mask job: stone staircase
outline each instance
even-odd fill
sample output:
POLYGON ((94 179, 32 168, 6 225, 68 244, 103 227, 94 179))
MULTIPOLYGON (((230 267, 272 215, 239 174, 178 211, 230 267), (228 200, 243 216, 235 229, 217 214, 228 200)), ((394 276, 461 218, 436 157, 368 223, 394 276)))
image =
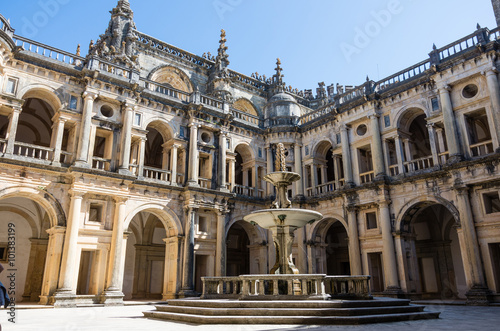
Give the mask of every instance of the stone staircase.
POLYGON ((439 312, 424 312, 424 306, 418 305, 410 305, 410 300, 377 298, 372 300, 354 300, 350 301, 344 300, 318 301, 249 301, 227 300, 210 300, 192 299, 170 300, 167 304, 157 305, 155 311, 148 311, 143 313, 145 317, 198 324, 306 324, 310 325, 321 324, 360 324, 377 323, 439 318, 439 312))

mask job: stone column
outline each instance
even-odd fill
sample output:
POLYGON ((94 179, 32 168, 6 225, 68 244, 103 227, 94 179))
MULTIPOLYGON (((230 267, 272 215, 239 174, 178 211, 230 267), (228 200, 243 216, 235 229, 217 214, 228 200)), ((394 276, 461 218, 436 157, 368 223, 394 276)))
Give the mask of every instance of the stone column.
POLYGON ((51 297, 57 289, 60 266, 64 239, 66 228, 57 226, 46 231, 49 235, 49 240, 47 250, 47 257, 45 261, 44 271, 43 276, 42 289, 40 297, 40 305, 48 305, 51 297))
POLYGON ((493 140, 493 145, 496 152, 499 153, 500 151, 500 88, 497 74, 498 74, 497 68, 493 68, 487 71, 486 74, 487 83, 492 107, 491 112, 487 110, 488 116, 490 124, 490 129, 493 140))
MULTIPOLYGON (((272 149, 270 145, 267 149, 267 174, 269 174, 273 172, 273 166, 272 149)), ((268 197, 273 195, 274 193, 274 188, 272 184, 268 182, 267 185, 267 195, 268 197)))
POLYGON ((302 178, 296 182, 296 195, 300 197, 304 196, 303 176, 302 167, 302 159, 301 146, 295 143, 294 148, 294 153, 295 163, 294 168, 295 166, 295 172, 299 174, 302 178))
POLYGON ((318 174, 318 170, 317 165, 313 163, 314 164, 311 164, 312 185, 313 191, 312 189, 313 195, 319 194, 318 193, 318 187, 319 183, 318 174))
POLYGON ((194 288, 194 246, 195 242, 194 233, 194 227, 197 209, 198 208, 188 207, 186 209, 185 229, 184 258, 183 269, 182 288, 179 294, 180 297, 191 297, 196 295, 194 288))
POLYGON ((94 102, 98 95, 94 93, 88 92, 84 92, 83 95, 84 100, 84 104, 80 129, 80 142, 78 145, 77 155, 75 165, 88 168, 90 166, 88 158, 89 156, 90 143, 92 122, 92 117, 94 102))
POLYGON ((372 143, 373 153, 372 152, 375 178, 379 180, 383 180, 386 176, 385 166, 384 161, 384 155, 382 145, 380 129, 379 120, 379 115, 377 114, 368 116, 371 122, 372 139, 372 143))
POLYGON ((9 123, 7 132, 6 136, 7 144, 5 152, 6 155, 12 155, 14 152, 14 148, 17 131, 20 114, 22 110, 22 108, 16 107, 15 106, 9 116, 9 123))
POLYGON ((452 163, 460 161, 463 157, 461 150, 457 127, 451 99, 450 95, 451 87, 447 85, 440 88, 439 89, 440 98, 444 124, 446 137, 448 144, 449 153, 450 153, 448 162, 452 163))
POLYGON ((339 157, 338 155, 332 154, 334 169, 334 174, 335 180, 334 178, 335 184, 335 190, 338 190, 340 187, 340 178, 339 169, 340 171, 339 157))
POLYGON ((460 245, 468 291, 466 294, 467 298, 468 304, 479 305, 487 304, 491 299, 491 293, 486 285, 479 246, 476 232, 475 223, 471 208, 469 196, 469 188, 466 186, 457 186, 455 189, 457 199, 457 203, 460 216, 461 235, 459 235, 460 245))
POLYGON ((446 152, 446 148, 444 140, 443 129, 438 127, 439 128, 435 128, 437 139, 438 146, 439 150, 439 154, 446 152))
POLYGON ((404 153, 404 148, 403 143, 399 135, 396 135, 395 138, 395 144, 397 159, 399 171, 400 174, 403 174, 405 171, 404 164, 405 160, 404 153))
POLYGON ((176 186, 178 186, 177 179, 177 165, 178 153, 178 149, 180 146, 176 144, 173 144, 171 150, 171 155, 170 153, 171 158, 170 162, 171 168, 171 185, 176 186))
POLYGON ((223 212, 219 212, 217 216, 217 237, 216 250, 215 277, 225 276, 226 256, 226 214, 223 212))
POLYGON ((229 159, 230 171, 230 178, 231 190, 234 194, 235 186, 235 169, 236 161, 234 158, 230 158, 232 159, 229 159))
POLYGON ((110 264, 108 268, 107 286, 108 286, 103 296, 102 301, 105 305, 123 305, 123 299, 124 295, 121 288, 121 280, 123 277, 123 270, 120 269, 122 260, 124 237, 124 224, 126 216, 126 206, 127 198, 115 197, 115 210, 111 246, 109 260, 110 264))
POLYGON ((226 164, 227 158, 226 154, 227 146, 227 133, 221 131, 220 136, 219 142, 220 146, 219 167, 218 172, 219 172, 219 176, 218 180, 219 190, 225 192, 230 192, 227 188, 226 169, 226 164))
POLYGON ((439 164, 439 158, 437 150, 436 141, 435 123, 428 123, 427 126, 429 134, 430 145, 433 159, 434 166, 440 165, 439 164))
POLYGON ((62 150, 62 145, 64 134, 64 126, 65 128, 66 119, 64 119, 59 117, 55 122, 53 126, 53 138, 54 136, 52 147, 54 151, 52 159, 52 163, 55 165, 60 165, 60 162, 62 150))
POLYGON ((348 126, 342 125, 340 129, 341 131, 341 138, 343 158, 344 171, 345 179, 345 187, 354 187, 355 185, 353 178, 352 160, 351 155, 349 138, 348 131, 348 126))
POLYGON ((357 217, 357 208, 353 205, 348 205, 347 208, 349 239, 349 255, 351 270, 351 276, 357 276, 362 275, 362 269, 360 251, 358 230, 357 217))
POLYGON ((138 165, 137 176, 140 178, 144 177, 144 169, 145 157, 146 141, 146 137, 141 137, 140 140, 139 152, 138 165))
POLYGON ((380 223, 382 233, 383 251, 383 259, 384 275, 386 288, 384 292, 390 294, 396 294, 400 292, 396 259, 394 242, 394 238, 392 232, 391 218, 389 206, 390 202, 388 201, 383 201, 379 203, 380 223))
POLYGON ((120 158, 119 173, 121 174, 130 175, 131 173, 129 168, 131 148, 131 144, 132 128, 133 120, 134 106, 127 102, 123 106, 124 110, 123 115, 123 125, 121 133, 121 149, 120 158))
POLYGON ((63 250, 58 289, 54 297, 56 307, 75 307, 76 290, 75 286, 78 273, 77 259, 78 253, 78 242, 80 223, 82 202, 84 193, 78 192, 70 192, 71 196, 71 201, 63 250))
POLYGON ((188 173, 188 181, 187 185, 193 187, 199 187, 198 177, 199 173, 199 162, 198 139, 198 124, 192 123, 189 125, 190 129, 189 154, 188 173))

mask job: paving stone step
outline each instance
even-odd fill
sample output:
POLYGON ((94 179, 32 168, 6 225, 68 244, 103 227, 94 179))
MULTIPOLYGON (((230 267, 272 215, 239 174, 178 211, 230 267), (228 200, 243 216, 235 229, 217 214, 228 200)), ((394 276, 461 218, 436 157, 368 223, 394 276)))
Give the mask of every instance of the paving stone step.
POLYGON ((169 300, 167 305, 174 306, 205 307, 210 308, 273 308, 277 307, 284 308, 351 308, 374 307, 401 306, 408 306, 411 300, 401 299, 377 298, 371 300, 333 300, 315 301, 311 300, 297 301, 250 301, 228 300, 202 300, 198 298, 193 299, 187 299, 169 300))
POLYGON ((379 323, 425 319, 434 319, 439 318, 440 313, 430 312, 421 312, 394 314, 368 315, 360 316, 208 316, 188 314, 174 313, 158 311, 153 311, 149 312, 144 312, 145 317, 198 324, 305 324, 309 325, 322 324, 338 324, 342 325, 355 324, 379 323))
POLYGON ((393 314, 411 313, 416 312, 422 312, 425 307, 416 305, 406 306, 373 307, 353 308, 266 308, 218 308, 196 307, 161 305, 156 307, 158 311, 165 312, 197 315, 210 316, 355 316, 370 315, 393 314))

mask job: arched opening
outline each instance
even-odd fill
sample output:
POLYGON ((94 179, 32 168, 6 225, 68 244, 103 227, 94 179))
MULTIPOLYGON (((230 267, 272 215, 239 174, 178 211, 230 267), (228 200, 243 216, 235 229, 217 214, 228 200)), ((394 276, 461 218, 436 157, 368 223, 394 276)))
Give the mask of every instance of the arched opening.
MULTIPOLYGON (((23 197, 12 197, 0 200, 0 251, 0 261, 7 270, 9 261, 13 263, 12 268, 17 270, 15 279, 16 287, 15 300, 19 302, 39 302, 42 290, 44 280, 45 264, 48 257, 47 253, 49 242, 49 236, 46 230, 50 229, 52 223, 48 211, 38 203, 33 200, 23 197), (15 242, 15 251, 10 252, 9 257, 8 242, 15 242)), ((4 272, 1 276, 3 284, 9 284, 6 280, 7 272, 4 272)), ((55 285, 57 279, 51 281, 55 285)), ((56 264, 59 262, 51 262, 56 264)))
MULTIPOLYGON (((167 87, 175 89, 189 94, 193 92, 193 87, 191 82, 188 76, 181 70, 170 66, 159 68, 150 75, 150 80, 163 85, 167 87)), ((157 87, 157 92, 165 93, 160 86, 157 87)))
POLYGON ((226 240, 227 256, 226 275, 229 276, 235 276, 250 274, 250 248, 249 250, 250 240, 248 235, 242 224, 243 221, 237 222, 229 229, 226 240))
POLYGON ((179 248, 178 239, 173 228, 168 224, 167 228, 154 211, 146 211, 148 210, 137 213, 130 222, 127 240, 123 284, 123 292, 125 296, 125 300, 136 299, 158 299, 175 298, 177 292, 179 287, 177 273, 177 263, 179 248))
POLYGON ((306 179, 306 192, 308 196, 311 196, 323 194, 337 190, 343 185, 344 179, 342 159, 342 155, 333 153, 332 144, 327 141, 323 141, 318 144, 314 152, 312 162, 306 165, 306 169, 305 173, 306 179))
POLYGON ((325 240, 326 248, 326 270, 328 275, 350 275, 350 268, 348 244, 348 237, 347 232, 343 225, 340 222, 336 222, 331 225, 326 234, 325 240))
POLYGON ((150 123, 147 127, 147 132, 145 146, 143 176, 147 179, 158 181, 174 182, 178 184, 179 178, 179 172, 182 172, 182 168, 178 167, 183 162, 179 162, 179 157, 184 154, 177 150, 174 156, 173 151, 172 130, 164 123, 158 121, 150 123), (176 178, 172 178, 172 169, 177 168, 176 178), (172 158, 176 156, 176 161, 172 158), (177 167, 174 167, 174 161, 177 167))
MULTIPOLYGON (((252 153, 248 145, 240 144, 235 149, 236 157, 235 155, 234 176, 234 187, 233 192, 239 195, 250 196, 254 196, 254 189, 258 189, 259 185, 257 178, 255 177, 260 175, 256 174, 255 163, 252 153)), ((261 169, 256 171, 262 171, 261 169)))
POLYGON ((257 117, 259 116, 257 111, 253 104, 250 101, 246 99, 238 99, 237 101, 233 103, 233 108, 240 111, 251 115, 257 117))
POLYGON ((416 294, 424 298, 446 299, 455 298, 465 298, 465 293, 467 289, 457 230, 455 229, 456 219, 448 208, 441 204, 428 202, 415 205, 406 212, 401 227, 404 239, 404 252, 403 256, 406 273, 407 290, 409 294, 416 294))

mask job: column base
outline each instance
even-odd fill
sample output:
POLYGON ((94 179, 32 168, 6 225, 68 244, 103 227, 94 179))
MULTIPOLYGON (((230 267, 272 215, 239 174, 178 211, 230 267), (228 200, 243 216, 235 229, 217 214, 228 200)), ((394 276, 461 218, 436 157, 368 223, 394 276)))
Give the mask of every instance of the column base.
POLYGON ((118 168, 118 173, 122 175, 131 176, 133 176, 132 172, 129 171, 131 170, 124 168, 122 169, 121 167, 119 170, 118 168))
POLYGON ((49 302, 52 302, 55 308, 76 308, 77 306, 77 298, 76 294, 71 292, 72 291, 59 291, 55 293, 53 297, 50 297, 49 302))
POLYGON ((178 297, 181 298, 198 297, 199 295, 198 293, 191 289, 183 289, 179 292, 178 297))
POLYGON ((395 298, 402 298, 404 297, 404 293, 403 292, 399 286, 389 286, 383 291, 383 295, 388 297, 395 298))
POLYGON ((446 163, 448 165, 450 165, 463 161, 463 155, 459 154, 455 154, 450 156, 446 163))
POLYGON ((194 181, 188 181, 187 184, 188 187, 194 187, 196 188, 200 187, 199 183, 194 181))
POLYGON ((492 292, 487 288, 481 287, 473 287, 465 294, 467 298, 466 304, 468 305, 475 306, 486 306, 490 304, 491 301, 492 303, 493 296, 492 292))
POLYGON ((84 161, 77 161, 74 163, 74 167, 85 168, 91 168, 89 163, 88 163, 84 161))
POLYGON ((219 187, 218 189, 220 192, 229 193, 231 192, 225 187, 219 187))
POLYGON ((124 302, 123 303, 124 294, 120 291, 106 291, 101 295, 100 299, 101 303, 105 305, 106 306, 123 306, 124 302))

